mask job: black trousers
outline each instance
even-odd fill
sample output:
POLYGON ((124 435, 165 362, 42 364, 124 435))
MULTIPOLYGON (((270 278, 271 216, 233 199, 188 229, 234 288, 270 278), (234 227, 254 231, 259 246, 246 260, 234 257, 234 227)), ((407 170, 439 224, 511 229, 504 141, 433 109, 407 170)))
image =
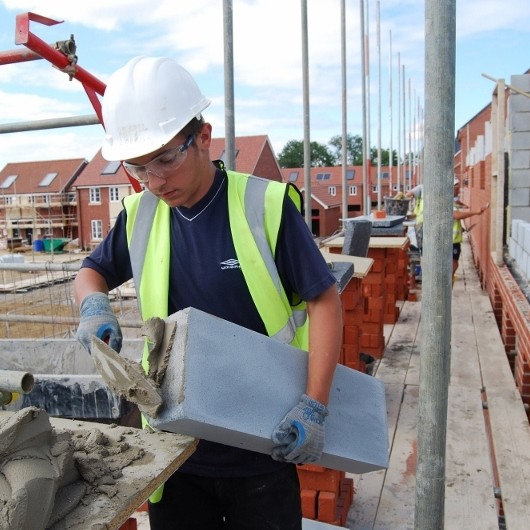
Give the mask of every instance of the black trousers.
POLYGON ((301 530, 301 506, 299 481, 295 465, 287 465, 278 472, 250 477, 234 478, 214 478, 191 475, 177 472, 165 483, 162 500, 156 504, 149 503, 149 518, 151 530, 301 530))

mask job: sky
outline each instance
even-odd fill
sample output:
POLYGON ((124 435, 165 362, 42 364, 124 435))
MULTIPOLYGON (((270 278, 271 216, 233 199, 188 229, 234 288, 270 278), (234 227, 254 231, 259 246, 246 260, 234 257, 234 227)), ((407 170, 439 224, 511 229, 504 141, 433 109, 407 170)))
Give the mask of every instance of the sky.
MULTIPOLYGON (((88 3, 59 0, 0 0, 0 52, 25 49, 15 43, 16 15, 30 12, 62 22, 51 26, 30 22, 30 31, 49 44, 75 37, 79 65, 104 83, 115 70, 137 55, 170 56, 188 69, 211 102, 203 117, 213 125, 213 137, 225 136, 223 0, 159 0, 151 3, 144 0, 92 0, 88 3)), ((277 156, 289 140, 303 140, 304 124, 301 0, 232 0, 233 25, 235 136, 268 135, 277 156)), ((420 122, 424 112, 424 49, 425 0, 365 0, 364 11, 369 53, 370 145, 386 148, 408 143, 413 148, 421 144, 420 122)), ((455 129, 460 128, 490 102, 495 84, 481 74, 507 80, 530 69, 530 0, 456 0, 455 129)), ((307 0, 310 140, 325 144, 342 132, 341 0, 307 0)), ((95 113, 82 86, 44 60, 0 65, 0 125, 37 120, 87 115, 95 113)), ((104 129, 99 125, 3 134, 0 140, 0 169, 10 162, 93 157, 101 145, 104 129)), ((362 85, 360 0, 346 0, 346 117, 348 133, 362 135, 362 85)))

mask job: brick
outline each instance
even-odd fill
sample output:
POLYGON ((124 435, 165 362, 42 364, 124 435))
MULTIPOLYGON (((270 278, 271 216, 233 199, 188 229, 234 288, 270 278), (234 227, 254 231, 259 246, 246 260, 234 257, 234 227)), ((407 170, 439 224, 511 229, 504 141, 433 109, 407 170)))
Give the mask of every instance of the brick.
POLYGON ((305 489, 301 489, 301 497, 302 513, 303 517, 311 519, 316 519, 317 515, 317 491, 313 490, 305 489))
POLYGON ((330 469, 321 467, 321 471, 313 471, 305 469, 304 465, 298 465, 297 470, 302 490, 303 489, 319 491, 325 491, 339 494, 342 480, 344 477, 344 472, 337 470, 330 469))
POLYGON ((317 517, 318 521, 330 523, 338 522, 336 516, 336 507, 338 495, 332 492, 327 492, 319 492, 318 497, 318 510, 317 517))

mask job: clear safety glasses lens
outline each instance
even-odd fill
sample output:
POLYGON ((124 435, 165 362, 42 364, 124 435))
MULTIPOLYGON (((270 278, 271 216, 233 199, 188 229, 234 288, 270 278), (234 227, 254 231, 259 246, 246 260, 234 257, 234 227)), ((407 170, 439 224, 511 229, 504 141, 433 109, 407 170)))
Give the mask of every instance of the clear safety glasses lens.
POLYGON ((174 148, 168 149, 149 162, 145 165, 134 165, 123 161, 123 165, 130 175, 142 184, 148 183, 150 172, 160 178, 168 178, 163 175, 169 172, 175 170, 182 165, 187 155, 187 151, 193 142, 195 135, 191 134, 182 145, 174 148))

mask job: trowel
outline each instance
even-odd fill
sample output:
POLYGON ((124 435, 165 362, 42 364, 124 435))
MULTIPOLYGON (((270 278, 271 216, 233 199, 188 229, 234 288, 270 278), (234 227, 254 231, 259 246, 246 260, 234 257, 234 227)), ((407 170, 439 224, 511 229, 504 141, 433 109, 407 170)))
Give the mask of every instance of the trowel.
POLYGON ((106 383, 113 392, 138 405, 141 411, 150 416, 155 416, 162 403, 162 398, 155 383, 146 377, 145 373, 140 364, 122 357, 105 342, 94 335, 91 344, 91 353, 96 367, 106 383))

